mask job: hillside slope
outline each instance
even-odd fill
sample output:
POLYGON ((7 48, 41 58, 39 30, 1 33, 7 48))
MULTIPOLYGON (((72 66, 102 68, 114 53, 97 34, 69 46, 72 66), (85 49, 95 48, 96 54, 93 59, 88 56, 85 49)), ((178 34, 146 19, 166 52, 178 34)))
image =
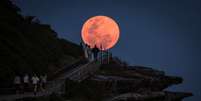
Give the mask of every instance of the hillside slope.
POLYGON ((0 79, 1 81, 0 86, 3 87, 12 84, 12 80, 15 74, 23 76, 26 73, 31 74, 35 73, 39 74, 43 73, 47 73, 50 75, 54 71, 62 66, 67 64, 79 58, 82 52, 79 46, 75 44, 64 39, 59 39, 55 31, 51 29, 51 26, 44 24, 40 24, 39 20, 32 16, 24 16, 20 15, 20 9, 14 5, 8 0, 0 0, 0 10, 1 14, 0 19, 0 71, 0 79))

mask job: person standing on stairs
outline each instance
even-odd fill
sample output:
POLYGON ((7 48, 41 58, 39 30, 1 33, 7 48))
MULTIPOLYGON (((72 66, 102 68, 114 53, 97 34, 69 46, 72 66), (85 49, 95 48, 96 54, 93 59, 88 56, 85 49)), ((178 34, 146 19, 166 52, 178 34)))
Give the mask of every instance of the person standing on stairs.
POLYGON ((25 74, 23 78, 23 92, 29 91, 28 90, 29 86, 29 78, 28 74, 25 74))
POLYGON ((44 91, 46 86, 47 80, 47 75, 45 74, 43 75, 41 75, 40 78, 40 87, 42 91, 44 91))
POLYGON ((82 40, 80 43, 81 50, 82 49, 83 50, 84 58, 88 60, 89 60, 90 55, 89 54, 89 45, 85 44, 82 40))
POLYGON ((21 79, 19 75, 16 75, 14 79, 15 91, 16 89, 16 94, 19 94, 21 89, 21 79))
POLYGON ((100 50, 99 49, 99 48, 95 45, 93 49, 92 50, 95 61, 99 60, 98 59, 98 54, 100 50))
POLYGON ((38 91, 38 87, 39 79, 37 75, 35 73, 34 76, 32 78, 33 90, 35 96, 37 92, 38 91))

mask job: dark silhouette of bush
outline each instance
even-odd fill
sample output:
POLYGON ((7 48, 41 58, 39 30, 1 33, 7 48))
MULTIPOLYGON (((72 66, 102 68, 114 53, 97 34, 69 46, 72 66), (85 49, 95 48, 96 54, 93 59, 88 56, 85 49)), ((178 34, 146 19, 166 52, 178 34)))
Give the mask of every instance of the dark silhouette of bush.
POLYGON ((56 31, 52 30, 50 25, 40 24, 39 20, 33 16, 29 16, 23 17, 25 16, 20 15, 20 9, 16 6, 12 4, 9 0, 0 0, 0 10, 1 14, 0 19, 0 71, 0 79, 1 81, 0 86, 3 87, 7 86, 11 86, 14 75, 18 74, 22 76, 26 73, 32 74, 34 72, 39 74, 46 73, 49 75, 61 66, 61 62, 64 58, 68 60, 67 56, 71 57, 70 62, 74 57, 74 59, 78 58, 81 53, 81 50, 78 45, 75 44, 64 39, 58 39, 56 31))

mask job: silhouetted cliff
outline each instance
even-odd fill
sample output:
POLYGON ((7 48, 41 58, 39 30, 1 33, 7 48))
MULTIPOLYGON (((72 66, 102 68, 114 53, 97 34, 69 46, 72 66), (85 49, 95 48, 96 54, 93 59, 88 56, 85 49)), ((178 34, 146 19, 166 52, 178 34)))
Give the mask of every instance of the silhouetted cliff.
POLYGON ((52 30, 50 25, 40 24, 40 21, 36 18, 32 16, 24 16, 20 15, 20 9, 14 5, 8 0, 0 0, 0 10, 1 14, 0 19, 0 69, 0 75, 1 87, 8 86, 8 84, 12 84, 12 79, 15 74, 23 75, 26 73, 32 74, 33 72, 38 73, 46 73, 51 74, 55 69, 59 68, 67 62, 67 64, 71 62, 77 58, 81 55, 81 50, 79 46, 75 44, 64 39, 58 39, 56 31, 52 30))
MULTIPOLYGON (((82 56, 82 52, 81 48, 77 45, 64 39, 59 39, 56 32, 52 30, 50 26, 45 24, 41 24, 39 20, 32 16, 24 16, 20 15, 20 9, 7 0, 0 0, 0 10, 1 14, 0 19, 0 87, 8 87, 12 85, 14 75, 18 74, 22 75, 26 73, 32 74, 33 72, 41 74, 42 73, 47 73, 50 75, 63 66, 71 63, 82 56)), ((73 101, 139 101, 179 101, 188 96, 192 96, 191 93, 176 92, 166 91, 165 89, 172 85, 179 84, 184 80, 180 77, 171 76, 167 76, 163 71, 159 71, 148 67, 138 66, 129 66, 124 62, 122 62, 116 58, 111 58, 110 63, 108 64, 101 65, 100 70, 93 75, 89 73, 89 78, 88 78, 81 82, 75 82, 70 80, 66 80, 66 93, 63 98, 73 101)), ((44 99, 42 98, 27 98, 27 101, 45 101, 57 101, 64 101, 62 97, 52 94, 51 96, 44 99)), ((68 68, 63 70, 69 70, 68 68)))
POLYGON ((165 72, 153 69, 149 67, 137 66, 133 66, 125 65, 124 63, 117 59, 113 58, 111 58, 110 63, 101 65, 100 70, 98 71, 93 75, 92 75, 87 79, 80 83, 78 83, 71 81, 67 81, 67 88, 66 90, 68 99, 76 99, 76 101, 180 101, 184 98, 187 97, 192 96, 192 93, 186 92, 176 92, 168 91, 167 88, 173 85, 176 85, 182 83, 183 79, 181 77, 173 76, 166 75, 165 72))

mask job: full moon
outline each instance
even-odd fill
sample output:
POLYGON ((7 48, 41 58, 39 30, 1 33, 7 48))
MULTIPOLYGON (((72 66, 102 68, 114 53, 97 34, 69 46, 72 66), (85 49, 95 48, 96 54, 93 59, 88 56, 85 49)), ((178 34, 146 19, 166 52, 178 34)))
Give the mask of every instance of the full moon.
POLYGON ((92 49, 95 45, 101 50, 106 50, 112 48, 117 42, 119 38, 119 35, 120 31, 118 25, 112 18, 105 16, 96 16, 89 18, 84 24, 82 28, 81 35, 83 40, 85 44, 88 44, 92 49))

